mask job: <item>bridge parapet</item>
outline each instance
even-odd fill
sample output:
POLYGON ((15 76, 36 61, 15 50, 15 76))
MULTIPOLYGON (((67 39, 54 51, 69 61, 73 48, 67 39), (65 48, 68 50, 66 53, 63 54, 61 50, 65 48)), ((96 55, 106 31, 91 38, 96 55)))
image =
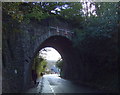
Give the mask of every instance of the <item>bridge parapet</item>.
POLYGON ((49 26, 49 35, 53 34, 56 35, 61 35, 66 37, 70 39, 74 36, 74 32, 72 32, 69 30, 60 28, 57 26, 58 27, 49 26))

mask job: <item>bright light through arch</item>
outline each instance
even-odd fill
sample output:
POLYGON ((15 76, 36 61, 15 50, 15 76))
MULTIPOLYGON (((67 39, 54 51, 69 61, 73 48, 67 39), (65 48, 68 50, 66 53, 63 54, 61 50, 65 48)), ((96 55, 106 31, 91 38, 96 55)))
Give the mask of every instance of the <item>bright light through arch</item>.
POLYGON ((43 49, 39 51, 39 55, 43 57, 43 58, 47 60, 56 61, 60 59, 61 57, 61 56, 58 52, 58 51, 51 47, 45 47, 47 48, 43 48, 43 49))

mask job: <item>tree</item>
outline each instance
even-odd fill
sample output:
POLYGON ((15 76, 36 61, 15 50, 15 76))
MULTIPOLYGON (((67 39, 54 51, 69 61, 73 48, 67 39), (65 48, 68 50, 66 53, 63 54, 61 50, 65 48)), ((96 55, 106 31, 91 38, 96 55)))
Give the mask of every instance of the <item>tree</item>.
POLYGON ((63 67, 63 61, 64 60, 60 59, 56 62, 56 67, 58 67, 61 71, 63 67))
POLYGON ((38 53, 37 55, 34 59, 34 62, 32 68, 34 71, 35 69, 38 76, 39 77, 41 73, 45 71, 46 69, 47 61, 41 57, 39 55, 38 53))
POLYGON ((10 2, 8 3, 3 3, 3 13, 7 13, 6 14, 11 16, 11 17, 19 22, 21 22, 25 20, 28 21, 33 18, 39 20, 39 21, 46 18, 50 16, 61 16, 66 19, 67 18, 72 19, 74 18, 79 19, 81 15, 81 11, 80 13, 82 7, 81 4, 82 3, 70 3, 54 2, 31 2, 33 3, 29 2, 28 3, 24 2, 10 2))

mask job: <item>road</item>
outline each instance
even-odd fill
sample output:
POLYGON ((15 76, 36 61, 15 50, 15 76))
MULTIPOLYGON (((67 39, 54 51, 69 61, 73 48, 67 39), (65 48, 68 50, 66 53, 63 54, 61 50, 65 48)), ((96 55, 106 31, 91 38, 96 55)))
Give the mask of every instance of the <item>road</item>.
POLYGON ((38 86, 35 87, 29 90, 28 93, 53 93, 51 94, 56 95, 58 93, 102 93, 101 91, 88 87, 81 85, 81 86, 74 83, 68 80, 63 79, 61 78, 56 74, 48 74, 50 75, 45 75, 41 78, 43 79, 38 79, 39 83, 38 86))
POLYGON ((83 86, 83 85, 80 86, 79 84, 79 86, 76 84, 68 80, 63 79, 61 78, 56 74, 50 74, 48 75, 44 75, 41 82, 40 82, 36 88, 31 89, 31 92, 29 93, 53 93, 51 94, 56 95, 58 93, 101 93, 101 91, 91 88, 83 86))

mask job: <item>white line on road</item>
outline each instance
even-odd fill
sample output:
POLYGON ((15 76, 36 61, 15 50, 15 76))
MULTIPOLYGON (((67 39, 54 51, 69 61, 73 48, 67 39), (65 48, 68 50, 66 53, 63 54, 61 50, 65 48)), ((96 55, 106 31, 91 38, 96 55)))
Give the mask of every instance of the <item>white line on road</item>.
POLYGON ((51 90, 53 91, 51 92, 55 95, 56 95, 51 85, 49 85, 51 90))

